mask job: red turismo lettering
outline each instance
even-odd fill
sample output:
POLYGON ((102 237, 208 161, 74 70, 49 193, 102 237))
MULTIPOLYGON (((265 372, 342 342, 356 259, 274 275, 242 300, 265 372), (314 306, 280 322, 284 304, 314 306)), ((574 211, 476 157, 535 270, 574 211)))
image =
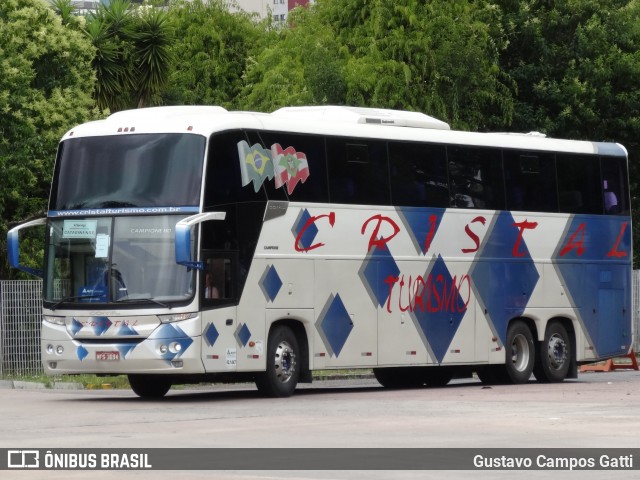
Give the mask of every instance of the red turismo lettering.
POLYGON ((576 231, 574 232, 565 246, 560 253, 560 257, 564 256, 572 250, 577 248, 577 255, 580 256, 584 253, 585 249, 584 245, 585 231, 586 227, 585 223, 581 223, 576 231), (579 234, 581 236, 577 242, 575 241, 579 234))
POLYGON ((467 310, 471 296, 471 287, 469 275, 463 275, 458 282, 456 275, 448 282, 441 273, 434 277, 431 273, 426 280, 420 275, 415 278, 409 276, 407 284, 404 275, 397 277, 390 275, 384 282, 388 284, 389 290, 386 307, 387 313, 393 313, 391 306, 391 300, 395 285, 399 284, 398 295, 398 309, 402 312, 410 312, 419 311, 433 313, 444 311, 452 313, 461 313, 467 310), (466 299, 457 300, 463 289, 466 289, 466 299))
MULTIPOLYGON (((469 253, 476 252, 479 248, 480 244, 480 240, 478 236, 471 230, 468 223, 465 227, 465 231, 469 237, 473 240, 475 244, 475 248, 468 248, 462 249, 462 253, 469 253)), ((486 222, 486 217, 479 216, 475 218, 469 223, 480 223, 485 226, 486 222)))
POLYGON ((617 240, 615 244, 611 250, 607 255, 607 257, 621 258, 627 256, 627 252, 623 251, 619 251, 617 250, 622 240, 623 236, 629 222, 625 222, 621 225, 621 229, 618 236, 617 240))
POLYGON ((529 222, 526 220, 519 223, 513 223, 514 226, 519 228, 519 233, 513 248, 512 253, 512 257, 523 257, 527 252, 519 252, 519 247, 522 241, 523 233, 525 229, 534 229, 538 226, 538 222, 529 222))
POLYGON ((305 224, 298 234, 296 238, 294 247, 296 251, 301 252, 305 252, 321 247, 325 245, 324 243, 318 243, 314 244, 307 248, 301 247, 300 242, 305 231, 317 220, 324 218, 329 218, 329 224, 333 227, 335 223, 335 212, 331 212, 327 215, 322 215, 310 217, 305 224))
POLYGON ((368 224, 373 220, 377 220, 377 224, 374 229, 373 233, 370 238, 368 247, 367 251, 371 251, 371 247, 375 246, 379 248, 384 248, 386 244, 394 237, 399 233, 400 229, 396 223, 391 219, 382 215, 378 214, 373 216, 364 222, 360 233, 364 235, 366 229, 368 224), (394 228, 394 232, 391 236, 387 237, 382 237, 378 238, 380 228, 383 221, 388 223, 394 228))

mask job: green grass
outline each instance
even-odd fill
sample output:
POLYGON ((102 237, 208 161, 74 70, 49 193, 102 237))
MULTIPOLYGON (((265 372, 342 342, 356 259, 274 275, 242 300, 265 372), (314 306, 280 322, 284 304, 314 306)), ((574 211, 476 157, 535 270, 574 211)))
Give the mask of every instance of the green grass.
MULTIPOLYGON (((43 374, 26 376, 16 375, 5 375, 0 380, 10 380, 26 382, 40 383, 44 384, 46 388, 54 388, 56 383, 74 383, 79 384, 86 389, 130 389, 129 383, 126 375, 113 376, 81 375, 67 375, 49 376, 43 374)), ((334 370, 317 370, 313 372, 314 379, 319 380, 329 379, 333 377, 364 375, 371 374, 371 369, 338 369, 334 370)))
POLYGON ((3 380, 9 380, 29 382, 42 383, 48 388, 53 388, 56 383, 75 383, 80 384, 87 389, 107 389, 112 388, 116 389, 125 388, 130 388, 127 377, 123 375, 119 376, 111 376, 81 375, 67 375, 49 376, 43 374, 39 375, 31 375, 27 376, 13 375, 7 375, 2 377, 3 380))

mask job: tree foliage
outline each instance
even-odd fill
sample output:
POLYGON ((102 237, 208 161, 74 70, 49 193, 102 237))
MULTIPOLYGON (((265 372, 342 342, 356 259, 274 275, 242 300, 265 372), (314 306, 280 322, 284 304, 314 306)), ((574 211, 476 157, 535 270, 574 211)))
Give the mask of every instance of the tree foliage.
MULTIPOLYGON (((522 131, 538 130, 554 137, 601 141, 615 141, 625 145, 629 152, 635 245, 640 244, 640 204, 638 180, 640 176, 640 17, 640 0, 577 0, 555 1, 529 0, 499 0, 504 13, 503 23, 510 45, 500 58, 503 71, 514 79, 518 86, 512 128, 522 131)), ((640 258, 635 256, 635 266, 640 269, 640 258)))
POLYGON ((511 81, 499 68, 499 54, 505 45, 499 25, 499 10, 493 6, 471 1, 450 2, 407 0, 324 0, 293 16, 290 27, 280 32, 279 41, 268 47, 259 55, 246 74, 245 101, 248 107, 266 110, 287 104, 312 103, 332 103, 405 109, 422 111, 451 122, 456 128, 487 129, 497 124, 509 123, 512 113, 511 81))
MULTIPOLYGON (((60 18, 42 0, 3 0, 0 4, 0 179, 0 251, 5 252, 6 233, 9 225, 43 213, 46 207, 57 142, 64 132, 73 125, 86 120, 91 113, 93 104, 91 97, 95 79, 91 66, 94 50, 79 31, 63 25, 60 18)), ((16 273, 9 271, 4 253, 0 261, 0 278, 8 278, 16 273)), ((42 245, 34 245, 30 256, 35 263, 40 258, 42 245)))
POLYGON ((89 15, 85 31, 97 51, 93 63, 97 78, 95 97, 96 103, 101 110, 116 111, 129 108, 138 108, 160 102, 160 95, 169 80, 173 63, 171 48, 173 41, 173 31, 164 10, 148 6, 133 8, 129 0, 113 0, 107 5, 102 3, 97 10, 89 15))
POLYGON ((175 28, 175 41, 171 49, 175 60, 175 67, 168 86, 164 92, 164 99, 167 104, 199 104, 218 105, 230 108, 236 108, 242 85, 242 77, 248 61, 263 44, 267 34, 264 25, 256 23, 249 14, 241 13, 231 13, 226 4, 219 0, 174 0, 170 4, 168 13, 175 28))

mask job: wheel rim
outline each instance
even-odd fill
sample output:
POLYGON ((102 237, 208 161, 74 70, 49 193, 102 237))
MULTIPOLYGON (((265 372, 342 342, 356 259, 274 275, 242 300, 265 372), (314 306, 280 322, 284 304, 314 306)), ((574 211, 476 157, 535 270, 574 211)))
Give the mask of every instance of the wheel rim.
POLYGON ((530 358, 530 351, 529 344, 525 335, 519 334, 514 337, 511 346, 511 361, 516 371, 521 372, 526 371, 530 358))
POLYGON ((283 340, 276 349, 275 356, 275 363, 274 361, 276 377, 281 383, 286 383, 290 381, 295 371, 296 365, 296 357, 295 352, 289 343, 283 340))
POLYGON ((557 370, 561 369, 564 365, 567 359, 567 348, 566 343, 562 337, 557 334, 553 334, 549 340, 548 345, 548 351, 549 365, 552 369, 557 370))

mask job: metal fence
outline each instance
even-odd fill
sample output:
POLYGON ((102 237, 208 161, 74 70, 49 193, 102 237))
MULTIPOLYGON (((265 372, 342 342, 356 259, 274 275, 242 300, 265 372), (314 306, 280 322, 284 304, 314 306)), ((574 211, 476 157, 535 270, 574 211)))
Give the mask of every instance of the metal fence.
POLYGON ((42 373, 40 349, 40 328, 42 316, 42 281, 38 280, 30 281, 17 280, 19 281, 0 281, 0 377, 9 376, 28 376, 42 373))
MULTIPOLYGON (((38 280, 31 281, 0 281, 0 377, 9 376, 24 376, 37 375, 42 373, 40 350, 40 330, 42 310, 42 281, 38 280)), ((636 333, 634 347, 636 353, 640 352, 640 294, 640 270, 635 270, 633 274, 633 320, 636 333)))

